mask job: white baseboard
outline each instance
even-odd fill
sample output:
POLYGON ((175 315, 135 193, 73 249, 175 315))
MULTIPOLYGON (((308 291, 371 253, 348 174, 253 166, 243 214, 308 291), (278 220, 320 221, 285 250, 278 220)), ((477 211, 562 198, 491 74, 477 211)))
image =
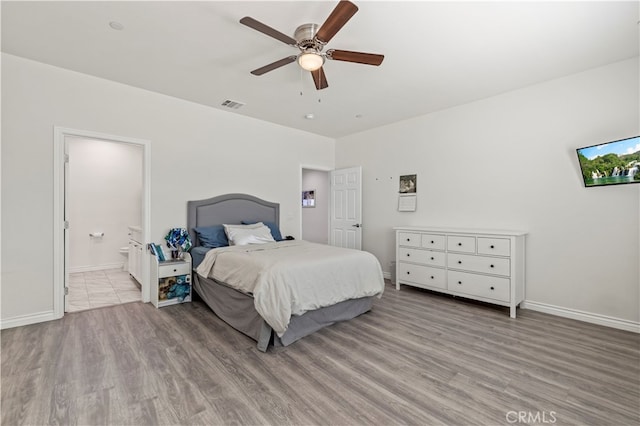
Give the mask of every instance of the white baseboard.
POLYGON ((120 263, 115 263, 99 265, 95 266, 84 266, 69 268, 69 273, 74 273, 89 272, 103 270, 123 268, 125 262, 118 262, 120 263))
POLYGON ((19 316, 11 318, 0 320, 0 329, 5 329, 49 321, 59 319, 55 317, 53 310, 39 313, 19 316))
POLYGON ((605 326, 632 332, 640 333, 640 323, 608 316, 586 312, 537 302, 531 301, 525 301, 521 303, 521 308, 528 309, 567 318, 605 326))

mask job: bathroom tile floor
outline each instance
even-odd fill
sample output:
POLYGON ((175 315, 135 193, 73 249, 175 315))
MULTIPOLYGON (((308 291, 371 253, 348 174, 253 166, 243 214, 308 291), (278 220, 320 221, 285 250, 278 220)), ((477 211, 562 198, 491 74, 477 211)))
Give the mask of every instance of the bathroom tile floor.
POLYGON ((73 312, 137 301, 141 301, 141 291, 139 286, 135 280, 127 272, 118 267, 117 269, 112 269, 86 272, 72 273, 69 277, 68 312, 73 312))

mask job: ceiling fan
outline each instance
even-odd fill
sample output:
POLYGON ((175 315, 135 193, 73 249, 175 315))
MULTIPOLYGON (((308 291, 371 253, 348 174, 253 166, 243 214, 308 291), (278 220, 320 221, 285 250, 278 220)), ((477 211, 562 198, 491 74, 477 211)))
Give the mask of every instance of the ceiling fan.
POLYGON ((321 26, 311 23, 300 25, 295 31, 293 38, 282 33, 250 17, 241 18, 240 23, 291 46, 296 47, 300 50, 299 54, 289 56, 254 70, 250 73, 259 76, 293 62, 297 60, 301 68, 310 71, 317 90, 329 87, 322 67, 326 59, 358 63, 378 66, 383 62, 384 55, 333 49, 322 52, 324 47, 358 10, 356 5, 346 0, 341 0, 321 26))

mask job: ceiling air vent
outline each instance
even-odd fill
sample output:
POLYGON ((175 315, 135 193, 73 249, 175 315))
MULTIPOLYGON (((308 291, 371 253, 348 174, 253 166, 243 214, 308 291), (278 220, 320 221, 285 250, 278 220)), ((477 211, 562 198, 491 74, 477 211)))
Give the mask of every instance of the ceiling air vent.
POLYGON ((238 109, 246 104, 241 102, 230 100, 224 100, 226 101, 222 102, 221 106, 232 109, 238 109))

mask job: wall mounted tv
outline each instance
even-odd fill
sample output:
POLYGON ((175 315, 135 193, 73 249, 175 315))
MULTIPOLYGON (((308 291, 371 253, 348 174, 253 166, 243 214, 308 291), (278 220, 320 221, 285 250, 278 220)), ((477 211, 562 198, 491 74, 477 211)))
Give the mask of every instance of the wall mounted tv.
POLYGON ((589 187, 613 185, 619 184, 640 183, 640 136, 634 137, 576 149, 585 186, 589 187))

